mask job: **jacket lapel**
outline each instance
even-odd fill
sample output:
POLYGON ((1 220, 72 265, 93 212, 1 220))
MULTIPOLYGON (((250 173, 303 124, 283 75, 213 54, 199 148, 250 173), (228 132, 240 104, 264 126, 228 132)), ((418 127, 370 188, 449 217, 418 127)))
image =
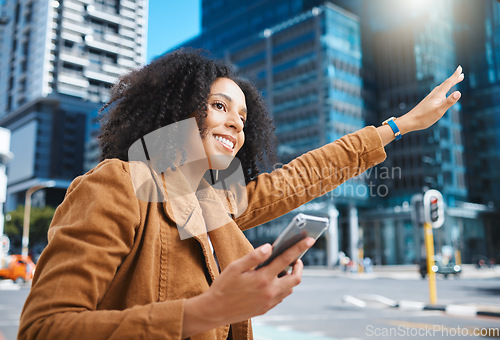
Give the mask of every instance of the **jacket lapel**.
POLYGON ((221 271, 225 269, 229 263, 244 256, 253 249, 250 243, 231 217, 237 215, 237 206, 230 191, 215 189, 211 185, 206 185, 200 190, 198 190, 196 194, 202 211, 203 217, 206 223, 209 236, 215 251, 221 271))

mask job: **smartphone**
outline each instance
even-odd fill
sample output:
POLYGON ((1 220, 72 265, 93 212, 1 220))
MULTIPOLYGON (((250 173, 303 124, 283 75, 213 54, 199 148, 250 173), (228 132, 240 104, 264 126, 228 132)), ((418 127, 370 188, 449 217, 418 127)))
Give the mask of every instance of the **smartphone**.
MULTIPOLYGON (((329 219, 324 217, 320 217, 298 213, 279 236, 272 245, 273 249, 269 258, 265 261, 257 266, 256 269, 266 266, 270 263, 277 257, 289 248, 303 239, 307 237, 311 237, 317 240, 322 233, 328 228, 329 219)), ((307 250, 301 254, 277 276, 279 277, 284 276, 291 268, 295 262, 303 256, 307 250)))

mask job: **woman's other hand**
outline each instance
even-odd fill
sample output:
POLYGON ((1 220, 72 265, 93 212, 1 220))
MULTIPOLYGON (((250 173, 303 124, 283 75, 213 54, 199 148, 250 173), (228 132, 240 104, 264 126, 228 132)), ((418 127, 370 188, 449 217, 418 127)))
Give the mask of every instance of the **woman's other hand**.
POLYGON ((276 258, 268 265, 257 270, 254 269, 271 255, 272 247, 268 244, 259 247, 239 260, 232 262, 213 283, 209 290, 203 294, 187 300, 185 307, 183 331, 183 336, 188 337, 197 333, 223 325, 248 319, 254 316, 264 314, 278 304, 286 297, 292 293, 294 287, 301 282, 303 263, 299 260, 293 265, 292 272, 281 277, 277 276, 302 253, 314 244, 314 240, 308 237, 293 246, 276 258))

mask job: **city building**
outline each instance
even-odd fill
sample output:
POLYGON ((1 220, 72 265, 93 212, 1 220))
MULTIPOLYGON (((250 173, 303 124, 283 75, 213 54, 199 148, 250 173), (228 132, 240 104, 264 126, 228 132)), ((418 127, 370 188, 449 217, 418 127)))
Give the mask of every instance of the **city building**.
POLYGON ((467 76, 463 86, 465 94, 462 100, 464 115, 464 133, 466 145, 467 177, 467 185, 469 189, 469 200, 482 205, 482 218, 485 222, 484 239, 473 239, 469 247, 481 248, 487 257, 499 260, 500 254, 500 233, 498 212, 500 208, 500 143, 500 77, 500 3, 492 0, 473 3, 466 1, 461 1, 459 5, 454 7, 457 18, 457 22, 461 23, 456 33, 456 39, 458 47, 457 55, 463 61, 467 76))
POLYGON ((458 19, 463 25, 456 38, 459 44, 459 54, 464 63, 468 77, 463 86, 468 95, 463 98, 463 106, 471 114, 467 116, 467 127, 466 140, 468 144, 468 153, 467 158, 469 169, 468 183, 470 190, 470 198, 475 202, 489 205, 500 206, 500 173, 498 169, 500 165, 500 99, 498 95, 500 87, 500 6, 492 1, 484 1, 474 5, 464 1, 456 10, 458 19))
POLYGON ((107 89, 123 72, 141 65, 145 63, 146 39, 147 1, 107 0, 91 1, 67 0, 59 2, 52 0, 17 0, 6 2, 3 6, 4 15, 10 19, 5 27, 1 61, 0 96, 0 117, 16 110, 24 104, 40 97, 45 97, 53 93, 63 94, 98 103, 107 100, 107 89))
MULTIPOLYGON (((83 173, 84 155, 84 147, 86 140, 86 126, 89 112, 96 110, 96 103, 82 100, 73 97, 60 95, 53 95, 46 97, 40 97, 32 101, 1 120, 2 125, 11 130, 11 149, 16 156, 8 165, 7 211, 14 210, 19 205, 24 205, 24 193, 30 187, 44 181, 55 180, 57 189, 49 189, 45 198, 47 204, 57 206, 63 199, 65 190, 73 179, 83 173)), ((35 195, 42 195, 43 191, 39 191, 35 195)))
MULTIPOLYGON (((499 218, 491 205, 477 199, 483 192, 477 192, 465 176, 477 181, 477 173, 467 162, 471 157, 476 158, 477 153, 467 145, 466 141, 470 136, 469 132, 473 124, 469 118, 478 107, 466 104, 471 95, 467 86, 469 75, 468 60, 472 54, 471 47, 476 45, 478 53, 486 53, 485 45, 477 42, 477 36, 486 37, 473 26, 482 25, 485 21, 471 15, 476 7, 499 10, 499 5, 493 1, 483 1, 481 6, 468 2, 463 6, 454 6, 452 1, 406 1, 382 0, 377 2, 363 1, 350 2, 349 6, 362 18, 363 51, 375 72, 378 121, 406 113, 437 85, 453 73, 458 64, 462 64, 467 80, 457 88, 464 94, 461 102, 448 111, 443 119, 429 129, 405 136, 402 142, 391 143, 387 148, 388 158, 380 167, 399 169, 400 178, 375 178, 379 186, 386 185, 389 193, 360 215, 360 232, 363 236, 365 254, 373 258, 376 263, 396 264, 417 262, 424 254, 422 225, 414 221, 410 204, 413 198, 429 188, 440 189, 446 201, 446 221, 442 228, 435 230, 436 254, 452 247, 461 254, 461 260, 473 262, 480 257, 494 257, 499 255, 500 245, 494 245, 490 237, 496 233, 494 227, 499 218), (448 8, 455 8, 458 12, 463 11, 464 17, 460 17, 448 8), (464 42, 464 37, 469 37, 469 41, 464 42)), ((498 138, 498 133, 491 131, 488 136, 498 138)), ((478 61, 475 65, 486 65, 478 61)), ((494 161, 488 165, 494 167, 494 161)))
POLYGON ((123 74, 144 64, 146 59, 146 44, 148 1, 110 0, 8 0, 1 4, 2 17, 6 18, 1 41, 0 70, 0 125, 12 131, 11 147, 16 156, 8 166, 7 209, 15 209, 17 205, 22 204, 24 192, 30 187, 44 180, 56 180, 56 189, 46 190, 47 204, 57 205, 61 202, 66 188, 72 179, 81 174, 98 160, 95 149, 96 128, 95 123, 97 110, 108 98, 109 87, 123 74))

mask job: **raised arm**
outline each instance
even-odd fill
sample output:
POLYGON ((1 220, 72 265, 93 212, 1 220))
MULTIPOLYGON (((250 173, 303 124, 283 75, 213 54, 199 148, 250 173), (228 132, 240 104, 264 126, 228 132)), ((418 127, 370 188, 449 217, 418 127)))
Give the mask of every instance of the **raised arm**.
MULTIPOLYGON (((259 225, 278 217, 292 210, 305 203, 330 191, 347 180, 382 162, 386 156, 384 147, 396 138, 392 129, 389 125, 383 125, 376 128, 372 127, 367 127, 320 148, 309 152, 295 159, 281 168, 276 170, 269 174, 265 173, 260 175, 247 185, 248 199, 248 208, 236 221, 243 230, 259 225)), ((459 100, 460 92, 456 91, 446 98, 447 92, 455 85, 464 79, 460 65, 452 76, 439 85, 414 108, 409 112, 394 121, 402 134, 425 129, 431 126, 441 118, 449 108, 459 100)))

